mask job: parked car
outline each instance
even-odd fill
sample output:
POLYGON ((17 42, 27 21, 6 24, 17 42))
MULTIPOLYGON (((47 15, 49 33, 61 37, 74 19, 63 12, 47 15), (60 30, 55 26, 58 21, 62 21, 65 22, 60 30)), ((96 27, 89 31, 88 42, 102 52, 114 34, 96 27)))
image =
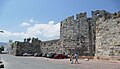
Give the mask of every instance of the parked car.
POLYGON ((42 57, 42 54, 44 53, 39 53, 39 57, 42 57))
POLYGON ((57 54, 55 53, 48 53, 47 56, 47 58, 55 58, 53 57, 57 54))
POLYGON ((47 53, 43 53, 42 56, 43 57, 47 57, 47 53))
POLYGON ((54 57, 56 54, 57 53, 52 53, 50 57, 50 58, 54 58, 54 57))
POLYGON ((2 51, 2 54, 8 54, 10 52, 6 51, 2 51))
POLYGON ((24 53, 23 56, 33 56, 33 54, 24 53))
POLYGON ((48 59, 51 55, 51 53, 47 53, 47 57, 48 59))
POLYGON ((64 55, 66 59, 71 57, 70 56, 70 55, 64 55))
POLYGON ((43 53, 36 53, 35 52, 34 57, 41 57, 43 53))
POLYGON ((54 59, 62 59, 66 58, 66 56, 62 54, 56 54, 54 57, 54 59))

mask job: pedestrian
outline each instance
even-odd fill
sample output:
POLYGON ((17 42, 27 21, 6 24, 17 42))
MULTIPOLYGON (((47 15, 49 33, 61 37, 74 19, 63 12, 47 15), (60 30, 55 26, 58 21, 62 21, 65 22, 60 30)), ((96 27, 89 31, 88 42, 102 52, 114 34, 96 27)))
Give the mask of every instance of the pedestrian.
POLYGON ((74 56, 72 53, 70 56, 70 63, 73 64, 73 60, 74 56))
POLYGON ((75 63, 76 63, 80 64, 79 63, 78 59, 79 57, 77 53, 74 55, 75 59, 75 63))

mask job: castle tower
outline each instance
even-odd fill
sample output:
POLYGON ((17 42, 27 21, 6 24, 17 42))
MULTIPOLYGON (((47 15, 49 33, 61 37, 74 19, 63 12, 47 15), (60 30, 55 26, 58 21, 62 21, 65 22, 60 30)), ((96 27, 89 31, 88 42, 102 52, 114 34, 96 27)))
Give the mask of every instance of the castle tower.
POLYGON ((93 40, 91 34, 92 36, 91 29, 92 31, 91 26, 92 19, 90 19, 88 20, 86 13, 86 12, 78 14, 77 14, 76 16, 76 20, 74 20, 74 16, 68 17, 69 18, 62 20, 64 21, 61 21, 60 31, 60 35, 61 47, 62 52, 72 53, 76 53, 76 52, 80 54, 78 55, 87 55, 87 56, 92 54, 93 57, 94 49, 95 48, 92 48, 94 44, 93 45, 92 40, 95 41, 93 40))

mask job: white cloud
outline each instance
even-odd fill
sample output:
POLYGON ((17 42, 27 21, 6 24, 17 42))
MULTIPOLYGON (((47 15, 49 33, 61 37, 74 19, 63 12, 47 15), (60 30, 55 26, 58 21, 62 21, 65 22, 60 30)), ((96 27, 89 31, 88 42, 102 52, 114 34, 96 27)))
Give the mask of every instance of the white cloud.
POLYGON ((5 32, 0 34, 1 39, 0 40, 3 41, 8 41, 10 39, 16 40, 20 40, 20 41, 24 39, 26 34, 23 32, 10 32, 5 30, 3 31, 5 32))
POLYGON ((53 25, 54 23, 54 21, 49 21, 49 25, 53 25))
POLYGON ((30 27, 29 25, 31 24, 25 23, 25 22, 20 25, 25 26, 29 26, 26 30, 26 32, 13 32, 5 31, 4 29, 4 33, 0 33, 1 40, 0 38, 1 41, 2 39, 5 40, 13 39, 14 40, 20 40, 21 41, 22 39, 22 42, 24 38, 32 37, 30 38, 35 37, 36 37, 40 39, 41 40, 50 40, 59 38, 60 34, 60 23, 56 23, 55 25, 54 21, 51 21, 47 23, 41 23, 33 24, 35 25, 30 27))
POLYGON ((30 27, 28 28, 26 33, 30 35, 33 35, 40 36, 40 35, 48 39, 50 38, 59 37, 60 33, 59 34, 60 30, 60 23, 54 24, 54 21, 51 21, 47 24, 40 24, 42 23, 36 24, 32 27, 30 27), (32 33, 31 34, 31 32, 32 32, 32 33))
POLYGON ((25 22, 24 22, 20 25, 23 27, 29 27, 31 25, 29 23, 25 22))
POLYGON ((29 22, 34 22, 34 20, 32 19, 30 19, 29 22))

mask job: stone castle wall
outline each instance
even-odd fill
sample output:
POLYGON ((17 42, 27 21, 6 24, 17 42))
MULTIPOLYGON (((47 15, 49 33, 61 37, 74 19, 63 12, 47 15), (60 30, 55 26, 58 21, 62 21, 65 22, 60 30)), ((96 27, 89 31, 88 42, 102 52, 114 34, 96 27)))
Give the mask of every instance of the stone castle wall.
POLYGON ((25 39, 24 42, 20 43, 21 42, 17 42, 17 46, 13 47, 13 50, 17 52, 18 50, 21 53, 29 51, 29 50, 33 52, 31 53, 40 52, 44 52, 42 53, 51 52, 57 52, 70 54, 71 53, 76 53, 76 52, 81 56, 94 56, 98 58, 105 58, 112 57, 112 58, 116 57, 120 58, 120 12, 112 13, 110 13, 104 10, 95 10, 97 11, 92 11, 92 17, 88 18, 86 12, 82 13, 76 15, 76 19, 74 19, 74 16, 69 17, 61 21, 60 30, 60 39, 53 40, 47 41, 42 42, 37 39, 33 39, 31 43, 29 43, 30 39, 25 39))
MULTIPOLYGON (((95 56, 98 58, 105 59, 112 59, 116 58, 114 59, 120 58, 120 12, 118 12, 113 14, 111 13, 105 15, 107 16, 103 15, 102 15, 98 13, 100 17, 97 19, 96 24, 96 52, 95 56)), ((102 11, 97 11, 97 12, 101 12, 102 11)), ((104 14, 107 12, 102 13, 104 14)), ((94 12, 96 13, 96 11, 94 12)))
POLYGON ((40 42, 37 38, 33 38, 31 44, 29 41, 21 42, 17 41, 13 44, 12 53, 13 55, 20 56, 24 54, 25 53, 27 53, 32 54, 41 52, 41 46, 40 45, 42 44, 41 41, 40 42))
POLYGON ((87 53, 88 56, 93 56, 101 58, 105 58, 109 57, 113 59, 115 57, 120 58, 120 27, 120 12, 110 13, 104 10, 95 10, 97 11, 92 11, 92 16, 91 18, 87 18, 86 13, 81 13, 76 15, 76 20, 74 20, 74 16, 69 17, 61 21, 60 32, 60 36, 61 46, 63 50, 63 52, 69 52, 67 53, 74 52, 78 52, 80 56, 81 54, 82 56, 87 55, 84 53, 87 53))
POLYGON ((59 39, 54 40, 46 41, 42 42, 41 50, 43 53, 54 52, 59 52, 60 47, 58 46, 60 46, 60 42, 59 39))
POLYGON ((95 52, 95 45, 94 41, 95 43, 94 37, 95 37, 94 33, 95 35, 95 29, 94 31, 95 27, 95 24, 94 24, 92 19, 91 18, 87 18, 86 11, 85 13, 81 13, 76 15, 76 20, 74 20, 74 16, 69 17, 65 19, 62 21, 61 20, 60 33, 61 46, 63 50, 63 52, 72 53, 77 53, 75 52, 80 53, 78 54, 82 56, 84 55, 91 56, 89 55, 93 56, 95 52))

